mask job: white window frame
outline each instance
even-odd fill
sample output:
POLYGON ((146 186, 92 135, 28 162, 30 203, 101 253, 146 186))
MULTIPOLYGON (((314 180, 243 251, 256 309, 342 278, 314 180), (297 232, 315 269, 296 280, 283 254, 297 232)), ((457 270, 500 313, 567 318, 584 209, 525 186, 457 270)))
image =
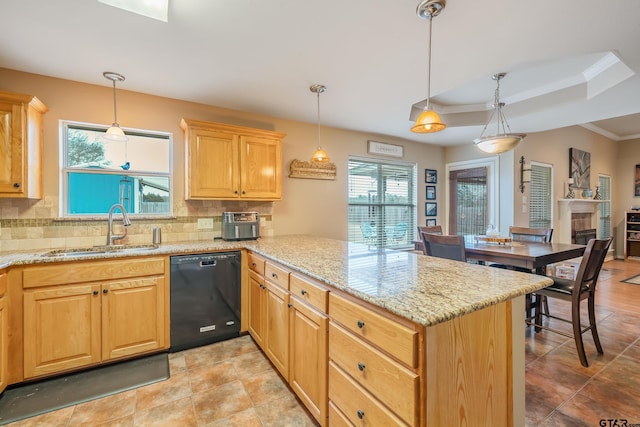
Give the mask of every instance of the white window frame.
MULTIPOLYGON (((70 219, 100 219, 107 218, 108 213, 100 214, 72 214, 68 212, 68 173, 70 169, 67 169, 65 164, 67 153, 67 130, 69 126, 74 127, 84 127, 98 131, 105 131, 110 127, 106 125, 66 120, 59 120, 59 163, 58 167, 59 173, 59 193, 60 197, 59 204, 59 217, 70 219)), ((169 213, 153 214, 146 213, 142 214, 126 212, 131 216, 139 219, 150 218, 173 218, 174 194, 175 188, 173 182, 173 134, 169 132, 130 128, 122 128, 125 133, 133 133, 148 136, 155 136, 167 139, 168 143, 169 157, 169 169, 168 173, 142 172, 146 175, 155 176, 167 176, 169 184, 169 213)))

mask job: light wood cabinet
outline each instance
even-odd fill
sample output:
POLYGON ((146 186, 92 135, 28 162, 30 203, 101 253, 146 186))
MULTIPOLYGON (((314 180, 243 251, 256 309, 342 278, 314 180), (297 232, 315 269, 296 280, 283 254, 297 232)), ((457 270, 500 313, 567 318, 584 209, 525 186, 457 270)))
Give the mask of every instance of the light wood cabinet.
POLYGON ((249 277, 249 316, 248 329, 251 336, 259 347, 264 348, 265 343, 266 306, 265 308, 266 299, 265 295, 266 291, 266 287, 264 285, 264 278, 251 270, 249 277))
POLYGON ((20 198, 41 199, 43 195, 43 177, 42 173, 43 161, 43 114, 47 112, 47 107, 37 98, 33 96, 0 91, 0 198, 20 198))
POLYGON ((6 297, 7 283, 7 274, 3 271, 0 275, 0 392, 2 392, 6 387, 8 383, 8 309, 8 297, 6 297))
POLYGON ((229 200, 243 199, 248 200, 281 200, 282 161, 281 141, 286 134, 238 126, 182 118, 181 126, 184 131, 185 143, 185 198, 200 200, 212 199, 229 200))
POLYGON ((289 301, 290 297, 289 292, 265 280, 266 291, 265 295, 266 301, 266 309, 265 313, 266 323, 266 328, 265 333, 266 337, 264 351, 283 377, 288 381, 289 375, 289 301))
POLYGON ((167 347, 168 305, 164 258, 159 257, 125 260, 101 261, 37 266, 25 269, 23 273, 23 311, 24 331, 23 340, 24 378, 31 378, 92 365, 102 362, 160 349, 167 347))
POLYGON ((329 398, 336 408, 336 414, 346 417, 354 425, 408 426, 419 426, 421 421, 420 390, 419 336, 418 327, 399 320, 381 312, 377 312, 361 303, 340 296, 332 292, 329 295, 329 313, 331 320, 329 324, 329 398))

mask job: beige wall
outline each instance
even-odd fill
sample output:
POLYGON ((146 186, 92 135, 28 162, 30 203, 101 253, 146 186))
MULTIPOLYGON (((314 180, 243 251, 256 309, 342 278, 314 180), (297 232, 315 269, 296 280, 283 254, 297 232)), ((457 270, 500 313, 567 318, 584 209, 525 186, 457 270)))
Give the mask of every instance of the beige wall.
MULTIPOLYGON (((263 234, 294 234, 301 233, 345 239, 347 231, 347 161, 349 154, 380 159, 386 157, 367 154, 367 139, 404 145, 404 161, 418 163, 418 206, 419 224, 424 224, 424 188, 422 176, 425 168, 442 169, 444 162, 443 148, 390 137, 322 127, 322 145, 337 165, 337 180, 329 181, 287 178, 289 163, 294 158, 308 160, 317 144, 317 125, 292 121, 127 91, 125 82, 118 85, 118 118, 122 127, 171 132, 173 136, 174 206, 175 219, 135 221, 129 231, 131 243, 142 243, 151 239, 151 227, 158 225, 162 227, 164 241, 210 239, 219 235, 219 221, 214 232, 197 230, 195 224, 196 217, 219 217, 225 210, 257 210, 267 221, 263 225, 263 234), (283 143, 283 201, 269 203, 184 201, 184 158, 183 137, 179 124, 182 117, 233 124, 287 133, 283 143)), ((99 86, 14 71, 0 68, 0 90, 36 95, 50 110, 44 117, 45 197, 40 201, 0 199, 0 218, 2 225, 0 236, 0 250, 103 244, 106 234, 106 221, 76 221, 72 223, 51 220, 58 217, 59 158, 58 153, 59 120, 67 120, 109 125, 113 120, 113 97, 111 85, 99 86)), ((438 203, 443 195, 438 183, 438 203)))

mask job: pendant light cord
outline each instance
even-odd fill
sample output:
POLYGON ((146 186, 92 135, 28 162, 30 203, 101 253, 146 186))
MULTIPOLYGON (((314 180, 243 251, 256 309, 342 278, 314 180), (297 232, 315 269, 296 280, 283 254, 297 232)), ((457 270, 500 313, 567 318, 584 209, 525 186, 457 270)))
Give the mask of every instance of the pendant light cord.
POLYGON ((321 90, 317 90, 317 125, 318 139, 317 150, 321 148, 320 140, 321 142, 320 135, 320 99, 319 101, 321 90))
POLYGON ((116 98, 116 83, 115 78, 113 81, 112 79, 113 86, 113 90, 114 108, 114 124, 117 125, 118 125, 117 115, 116 98))
POLYGON ((430 110, 430 88, 431 68, 432 46, 432 23, 433 15, 431 15, 428 20, 429 22, 429 30, 428 53, 428 67, 427 90, 427 105, 426 110, 430 110))

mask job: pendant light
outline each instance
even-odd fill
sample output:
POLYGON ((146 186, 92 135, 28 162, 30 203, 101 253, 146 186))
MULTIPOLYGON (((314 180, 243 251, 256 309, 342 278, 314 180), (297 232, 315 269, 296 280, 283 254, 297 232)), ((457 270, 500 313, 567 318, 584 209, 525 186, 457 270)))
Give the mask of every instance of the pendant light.
POLYGON ((320 94, 326 91, 326 86, 319 84, 314 85, 310 86, 310 91, 317 94, 317 116, 318 138, 318 142, 317 147, 312 157, 311 161, 315 163, 326 163, 330 161, 330 160, 327 154, 322 148, 320 142, 320 94))
POLYGON ((114 121, 110 128, 108 128, 103 138, 112 141, 116 141, 123 142, 128 140, 128 138, 120 127, 117 121, 116 94, 116 81, 122 82, 126 79, 123 75, 113 72, 105 71, 107 72, 103 72, 103 76, 107 79, 113 82, 114 115, 114 121))
POLYGON ((435 111, 430 109, 430 87, 431 65, 431 52, 432 30, 432 19, 440 13, 444 8, 446 4, 446 0, 423 0, 418 6, 416 12, 419 17, 429 21, 428 69, 427 90, 427 104, 424 110, 419 116, 411 130, 416 133, 432 133, 440 131, 447 127, 435 111))
POLYGON ((495 92, 495 97, 493 106, 494 110, 483 130, 480 137, 473 140, 474 144, 481 150, 487 153, 496 154, 502 153, 513 149, 520 141, 526 137, 526 134, 516 133, 512 133, 508 124, 502 111, 502 107, 506 104, 501 102, 499 96, 500 80, 505 77, 506 73, 499 73, 492 76, 492 79, 498 83, 495 92), (497 133, 493 135, 483 136, 492 119, 497 114, 497 133))

